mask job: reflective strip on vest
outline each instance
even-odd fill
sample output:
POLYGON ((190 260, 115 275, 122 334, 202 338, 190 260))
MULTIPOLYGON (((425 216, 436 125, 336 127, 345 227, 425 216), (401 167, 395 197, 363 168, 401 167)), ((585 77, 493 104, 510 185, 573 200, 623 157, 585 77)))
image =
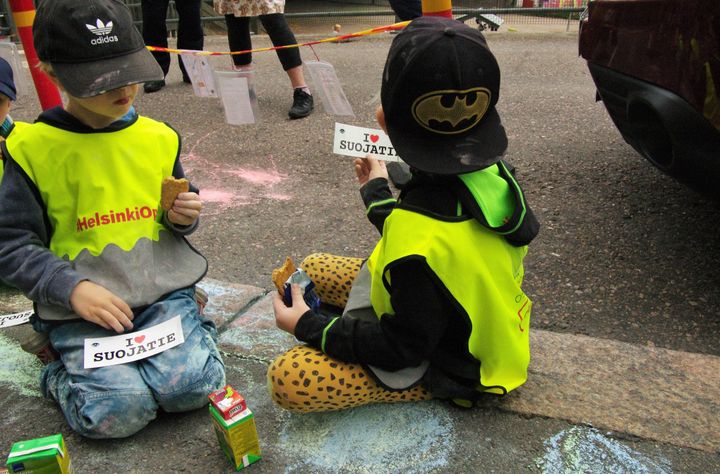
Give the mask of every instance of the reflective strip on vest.
POLYGON ((487 230, 474 219, 452 222, 441 221, 404 209, 396 208, 385 221, 382 237, 367 262, 371 277, 371 302, 377 315, 395 313, 390 301, 391 280, 388 266, 404 257, 415 256, 423 257, 454 299, 457 307, 465 312, 472 326, 468 347, 468 352, 480 362, 480 391, 503 393, 514 389, 526 382, 529 359, 529 329, 532 303, 521 289, 524 274, 523 261, 528 247, 512 247, 502 237, 487 230))
POLYGON ((160 224, 159 207, 162 178, 171 176, 179 148, 179 139, 175 131, 166 125, 144 117, 139 117, 136 122, 124 129, 110 132, 78 133, 67 131, 42 123, 36 123, 29 126, 33 133, 24 133, 8 142, 8 152, 38 188, 46 208, 53 230, 50 249, 58 257, 73 260, 84 249, 94 256, 99 255, 108 244, 114 244, 128 252, 142 237, 157 241, 164 227, 160 224))

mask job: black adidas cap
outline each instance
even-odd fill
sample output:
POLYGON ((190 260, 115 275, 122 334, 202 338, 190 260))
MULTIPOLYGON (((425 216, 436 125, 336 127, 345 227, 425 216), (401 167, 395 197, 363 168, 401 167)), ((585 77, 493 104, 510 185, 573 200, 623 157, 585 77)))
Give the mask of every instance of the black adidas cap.
POLYGON ((461 22, 449 18, 428 16, 415 19, 393 40, 384 70, 382 81, 381 98, 389 137, 399 156, 410 165, 420 170, 437 174, 461 174, 485 168, 499 161, 507 149, 507 136, 495 108, 499 97, 500 75, 498 64, 481 33, 461 22))
POLYGON ((151 54, 146 48, 142 37, 133 24, 132 16, 124 3, 118 0, 41 0, 37 8, 33 27, 34 45, 40 60, 51 64, 54 72, 68 93, 77 97, 90 97, 131 84, 163 79, 163 72, 151 54))

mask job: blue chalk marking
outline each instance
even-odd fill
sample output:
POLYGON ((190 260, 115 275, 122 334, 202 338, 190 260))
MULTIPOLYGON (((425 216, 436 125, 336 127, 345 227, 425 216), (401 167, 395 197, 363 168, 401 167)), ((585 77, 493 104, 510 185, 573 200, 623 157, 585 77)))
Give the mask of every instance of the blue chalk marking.
POLYGON ((229 344, 241 350, 261 356, 271 355, 273 358, 279 354, 290 349, 297 344, 297 340, 283 331, 273 328, 252 328, 240 327, 227 330, 220 336, 219 341, 222 344, 229 344))
POLYGON ((233 315, 224 310, 223 306, 217 306, 214 302, 218 299, 222 300, 229 296, 238 295, 242 293, 236 289, 222 285, 206 280, 203 280, 197 284, 208 293, 209 299, 205 310, 208 315, 214 315, 216 314, 224 316, 231 316, 233 315))
POLYGON ((27 353, 22 350, 17 342, 0 334, 0 384, 7 385, 24 396, 29 396, 42 397, 39 388, 40 373, 42 369, 42 365, 37 357, 27 353))
POLYGON ((287 423, 280 434, 279 443, 281 452, 293 453, 294 464, 286 467, 285 472, 313 472, 424 473, 448 466, 448 461, 452 448, 455 444, 453 423, 447 408, 438 402, 414 402, 391 404, 376 404, 338 412, 302 414, 289 414, 287 423))
POLYGON ((536 459, 536 463, 543 474, 564 474, 577 473, 610 474, 669 474, 673 472, 669 461, 663 458, 657 461, 599 433, 597 429, 575 426, 568 430, 564 430, 544 442, 546 449, 546 454, 541 458, 536 459))

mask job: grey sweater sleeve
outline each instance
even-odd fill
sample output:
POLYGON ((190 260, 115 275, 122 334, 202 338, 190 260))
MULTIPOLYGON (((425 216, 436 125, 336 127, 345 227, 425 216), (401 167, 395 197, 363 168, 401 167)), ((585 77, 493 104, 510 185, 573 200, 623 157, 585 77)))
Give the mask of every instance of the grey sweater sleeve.
POLYGON ((77 284, 85 278, 74 270, 70 263, 57 257, 49 250, 48 246, 52 230, 46 215, 38 190, 17 164, 5 154, 6 160, 0 191, 0 280, 19 289, 31 300, 38 303, 63 307, 70 309, 70 295, 77 284))

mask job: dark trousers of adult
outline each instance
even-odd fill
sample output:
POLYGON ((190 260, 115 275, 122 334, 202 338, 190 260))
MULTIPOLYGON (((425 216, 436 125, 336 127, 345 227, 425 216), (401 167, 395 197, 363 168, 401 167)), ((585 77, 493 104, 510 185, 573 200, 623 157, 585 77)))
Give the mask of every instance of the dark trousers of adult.
MULTIPOLYGON (((296 44, 296 39, 283 14, 275 13, 276 14, 260 15, 258 17, 269 36, 274 46, 284 46, 296 44)), ((228 41, 231 51, 243 51, 252 49, 250 30, 250 17, 237 17, 233 15, 225 15, 228 32, 228 41)), ((302 59, 298 48, 276 49, 277 54, 284 71, 288 70, 302 65, 302 59)), ((251 53, 232 55, 234 66, 248 66, 252 61, 251 53)))
MULTIPOLYGON (((177 44, 178 49, 203 50, 204 40, 201 19, 201 0, 175 0, 175 7, 178 13, 177 44)), ((142 32, 145 43, 151 46, 168 47, 168 34, 166 22, 169 0, 141 0, 143 20, 142 32)), ((153 55, 165 74, 168 74, 171 59, 169 53, 153 51, 153 55)), ((182 62, 178 59, 184 82, 190 82, 182 62)))
POLYGON ((390 6, 396 14, 400 21, 405 21, 414 19, 418 17, 422 16, 422 9, 421 0, 389 0, 390 6))

